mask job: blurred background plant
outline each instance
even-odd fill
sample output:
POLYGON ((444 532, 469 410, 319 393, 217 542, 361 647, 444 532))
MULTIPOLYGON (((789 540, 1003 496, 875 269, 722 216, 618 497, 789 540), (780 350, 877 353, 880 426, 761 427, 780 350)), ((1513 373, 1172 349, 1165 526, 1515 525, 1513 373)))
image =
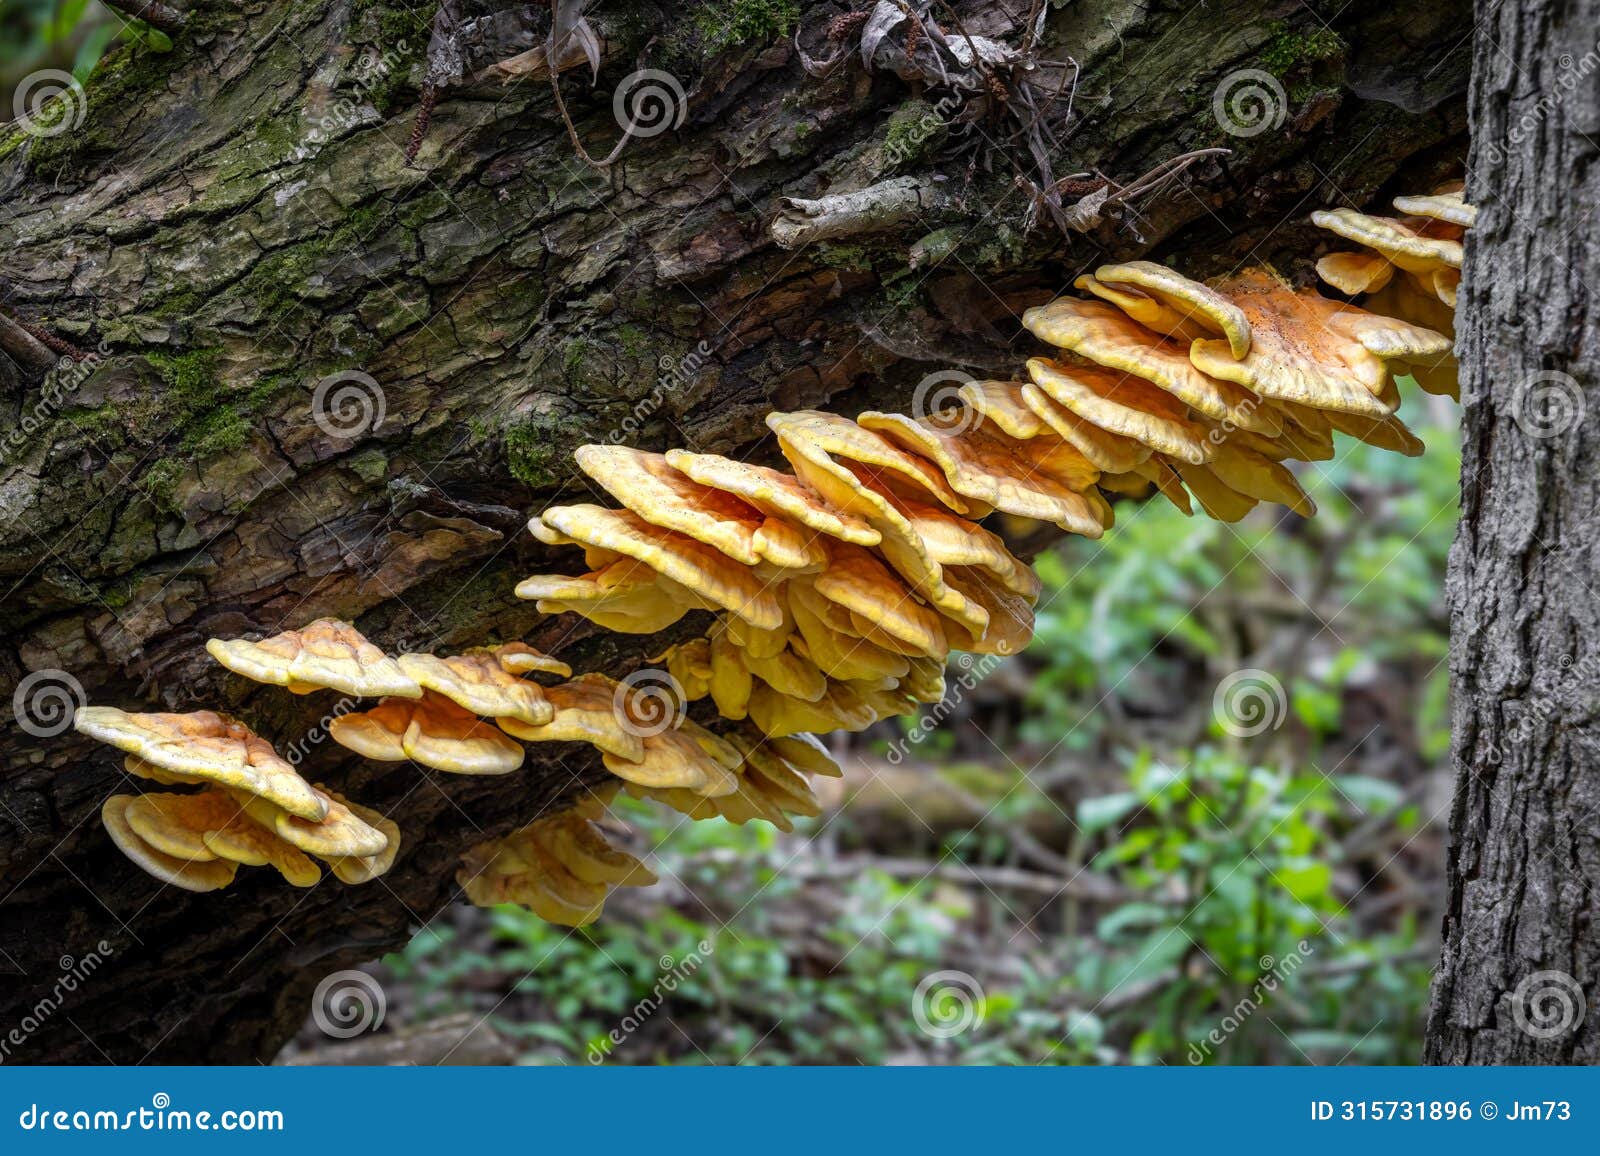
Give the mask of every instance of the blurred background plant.
MULTIPOLYGON (((907 720, 835 742, 847 774, 821 817, 786 835, 759 824, 698 823, 624 799, 614 807, 651 850, 660 885, 615 893, 598 925, 573 934, 517 909, 450 909, 379 967, 397 1035, 448 1025, 423 1062, 633 1063, 1415 1063, 1438 927, 1449 776, 1442 576, 1455 522, 1458 466, 1453 407, 1411 393, 1407 407, 1430 452, 1409 460, 1342 440, 1337 459, 1304 472, 1321 512, 1311 521, 1264 506, 1235 527, 1183 515, 1161 499, 1119 507, 1117 528, 1100 541, 1065 540, 1038 559, 1046 585, 1035 645, 995 667, 952 659, 946 703, 920 728, 907 720), (1242 669, 1267 682, 1262 715, 1240 728, 1219 712, 1218 687, 1242 669), (956 974, 963 997, 936 1007, 917 992, 928 977, 956 974), (664 993, 661 982, 704 944, 694 969, 664 993)), ((294 1063, 374 1057, 307 1032, 285 1055, 294 1063)))
POLYGON ((46 68, 67 70, 81 83, 99 60, 114 44, 126 41, 139 43, 155 51, 167 51, 172 47, 168 36, 142 21, 113 10, 95 0, 0 0, 0 123, 15 119, 14 91, 29 73, 46 68))

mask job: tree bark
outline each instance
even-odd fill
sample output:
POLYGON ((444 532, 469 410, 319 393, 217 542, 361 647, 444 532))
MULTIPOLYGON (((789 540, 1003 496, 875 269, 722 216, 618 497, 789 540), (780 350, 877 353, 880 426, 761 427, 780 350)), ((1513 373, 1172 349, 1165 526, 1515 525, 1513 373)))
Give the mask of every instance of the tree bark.
MULTIPOLYGON (((15 1062, 268 1059, 307 1014, 309 989, 324 975, 396 948, 456 895, 453 874, 464 847, 509 830, 603 771, 579 748, 534 747, 519 776, 480 781, 361 761, 320 738, 333 695, 299 698, 237 680, 206 659, 203 642, 341 615, 392 652, 523 638, 584 668, 623 674, 662 640, 614 637, 566 618, 546 621, 510 595, 520 575, 573 563, 522 533, 522 518, 564 493, 590 500, 569 453, 587 440, 756 453, 769 409, 896 401, 933 368, 1007 372, 1022 361, 1016 316, 1098 261, 1156 254, 1204 276, 1250 257, 1304 275, 1316 241, 1303 218, 1313 207, 1413 189, 1461 162, 1466 53, 1451 51, 1468 14, 1451 0, 1411 7, 1357 0, 1324 19, 1298 3, 1165 4, 1085 0, 1049 14, 1040 53, 1080 65, 1072 119, 1052 147, 1055 176, 1094 170, 1122 184, 1189 149, 1230 146, 1129 218, 1113 216, 1069 241, 1048 222, 1027 233, 1021 175, 1039 175, 997 106, 969 129, 931 121, 922 87, 848 59, 820 79, 800 67, 784 3, 606 4, 591 14, 605 46, 596 89, 584 66, 563 79, 564 99, 589 154, 603 157, 619 136, 612 91, 636 68, 667 71, 686 93, 686 117, 668 133, 630 140, 607 172, 578 160, 544 78, 501 77, 440 89, 413 167, 408 165, 430 16, 381 1, 199 0, 168 54, 121 50, 90 79, 83 122, 60 136, 0 135, 0 299, 15 321, 95 356, 40 375, 27 359, 0 362, 5 403, 19 427, 0 461, 0 690, 6 702, 38 671, 77 681, 89 701, 133 709, 232 709, 334 787, 395 817, 406 841, 395 870, 379 883, 296 892, 261 870, 210 896, 163 889, 113 849, 97 818, 106 795, 133 790, 112 751, 14 719, 0 730, 0 1024, 34 1023, 3 1056, 15 1062), (936 192, 906 212, 862 213, 843 235, 780 247, 770 229, 782 209, 902 178, 936 192), (1210 109, 1220 77, 1244 67, 1270 70, 1285 89, 1284 122, 1250 138, 1225 135, 1210 109), (93 976, 42 1010, 67 961, 104 956, 93 976), (328 405, 340 387, 356 387, 383 420, 328 405)), ((966 31, 1020 45, 1022 18, 982 1, 958 5, 966 31)), ((824 28, 841 7, 806 3, 797 10, 807 53, 825 56, 824 28)))
POLYGON ((1428 1029, 1426 1058, 1435 1063, 1518 1064, 1600 1062, 1600 938, 1596 926, 1600 880, 1600 606, 1595 597, 1600 498, 1600 415, 1593 374, 1600 347, 1600 306, 1591 289, 1600 275, 1600 248, 1591 226, 1600 184, 1594 165, 1600 122, 1600 52, 1594 43, 1600 5, 1484 4, 1477 25, 1471 105, 1473 148, 1468 194, 1481 211, 1471 236, 1458 313, 1464 429, 1461 521, 1449 568, 1453 744, 1458 774, 1452 815, 1444 941, 1428 1029))

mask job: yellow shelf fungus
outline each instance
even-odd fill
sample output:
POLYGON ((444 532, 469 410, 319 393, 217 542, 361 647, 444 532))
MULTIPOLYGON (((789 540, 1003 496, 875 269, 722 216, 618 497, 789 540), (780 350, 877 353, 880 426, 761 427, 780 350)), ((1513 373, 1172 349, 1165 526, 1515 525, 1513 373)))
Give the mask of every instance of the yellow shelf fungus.
MULTIPOLYGON (((521 902, 549 921, 579 927, 597 918, 612 887, 648 885, 655 877, 595 825, 619 788, 697 819, 763 820, 784 829, 821 811, 810 781, 840 772, 813 733, 859 730, 942 699, 949 652, 1015 654, 1030 642, 1039 578, 979 521, 993 513, 1098 538, 1115 520, 1107 494, 1143 499, 1157 491, 1181 509, 1235 522, 1264 500, 1311 517, 1314 506, 1286 462, 1330 459, 1336 431, 1393 452, 1420 454, 1423 445, 1396 416, 1401 373, 1439 394, 1455 392, 1451 312, 1472 210, 1453 188, 1395 200, 1397 220, 1340 209, 1313 214, 1313 222, 1366 248, 1321 258, 1319 276, 1366 307, 1328 298, 1259 267, 1204 284, 1147 260, 1104 264, 1075 282, 1086 295, 1028 309, 1022 324, 1054 351, 1026 361, 1026 380, 969 381, 932 414, 776 412, 766 419, 792 472, 674 448, 661 455, 612 444, 581 447, 576 462, 621 508, 588 504, 551 507, 528 523, 540 542, 583 549, 586 574, 529 576, 515 590, 545 613, 574 612, 611 631, 654 634, 695 609, 714 613, 712 628, 655 658, 667 668, 617 681, 598 673, 580 674, 518 641, 447 657, 384 654, 349 624, 326 618, 258 642, 211 640, 207 650, 233 672, 301 694, 324 687, 382 701, 330 724, 338 743, 378 761, 409 760, 452 773, 505 774, 524 763, 524 743, 581 742, 596 747, 613 779, 562 811, 467 853, 458 880, 473 903, 521 902), (676 691, 676 711, 640 699, 636 683, 657 676, 676 691), (688 705, 706 700, 734 726, 719 734, 686 717, 688 705), (544 687, 522 676, 536 672, 567 680, 544 687)), ((102 813, 114 841, 141 868, 174 885, 204 892, 228 885, 239 866, 272 865, 295 887, 317 882, 316 855, 345 883, 363 883, 391 867, 401 841, 391 820, 304 780, 243 724, 214 713, 132 715, 110 708, 81 709, 78 728, 125 751, 130 774, 199 793, 111 797, 102 813)))

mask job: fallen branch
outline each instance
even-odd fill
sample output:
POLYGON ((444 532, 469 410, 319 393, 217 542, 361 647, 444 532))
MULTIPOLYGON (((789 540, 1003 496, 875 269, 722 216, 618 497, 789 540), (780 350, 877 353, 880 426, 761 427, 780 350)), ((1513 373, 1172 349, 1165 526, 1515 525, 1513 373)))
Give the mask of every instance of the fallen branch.
POLYGON ((794 249, 808 243, 892 231, 906 223, 952 207, 955 199, 938 184, 914 177, 902 177, 879 183, 860 190, 813 199, 783 198, 779 212, 769 227, 770 236, 783 248, 794 249))

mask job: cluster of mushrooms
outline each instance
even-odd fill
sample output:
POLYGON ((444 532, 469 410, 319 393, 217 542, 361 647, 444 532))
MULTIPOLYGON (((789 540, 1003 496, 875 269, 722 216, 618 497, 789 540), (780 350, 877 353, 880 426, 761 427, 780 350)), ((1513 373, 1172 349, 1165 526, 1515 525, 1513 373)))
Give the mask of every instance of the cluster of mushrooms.
MULTIPOLYGON (((969 381, 935 413, 774 413, 766 419, 792 472, 685 450, 656 454, 612 444, 581 447, 577 465, 622 506, 553 506, 529 522, 541 542, 583 549, 586 573, 527 577, 515 590, 547 613, 573 612, 611 631, 653 635, 695 609, 714 613, 710 630, 657 656, 666 668, 617 681, 597 673, 582 674, 518 641, 449 656, 383 653, 349 624, 328 618, 260 641, 212 639, 207 651, 232 672, 302 694, 328 689, 378 703, 334 718, 330 737, 362 756, 464 774, 506 774, 521 767, 527 742, 588 742, 616 781, 467 854, 457 878, 473 903, 519 902, 550 922, 579 927, 599 916, 611 887, 654 883, 650 869, 611 840, 606 809, 619 788, 697 819, 763 820, 783 828, 820 812, 811 779, 841 773, 814 733, 857 730, 941 700, 949 653, 1014 654, 1030 641, 1040 581, 981 520, 996 513, 1098 538, 1115 518, 1106 494, 1143 498, 1157 491, 1182 509, 1233 522, 1264 500, 1309 516, 1315 509, 1285 461, 1331 458, 1335 431, 1412 456, 1423 446, 1397 417, 1396 375, 1409 374, 1431 393, 1456 393, 1450 334, 1465 231, 1474 220, 1457 187, 1395 201, 1398 219, 1334 209, 1312 220, 1365 249, 1322 257, 1317 274, 1370 309, 1293 287, 1264 267, 1204 285, 1148 261, 1104 265, 1075 284, 1088 294, 1029 309, 1023 324, 1057 353, 1027 362, 1028 381, 969 381), (687 717, 687 704, 708 698, 725 725, 714 730, 687 717)), ((117 846, 153 876, 197 892, 227 886, 239 866, 272 865, 295 887, 316 884, 319 858, 346 884, 374 879, 394 862, 401 834, 390 820, 307 781, 244 723, 210 711, 144 715, 90 706, 77 712, 77 729, 126 751, 129 774, 187 791, 110 797, 101 814, 117 846)))

